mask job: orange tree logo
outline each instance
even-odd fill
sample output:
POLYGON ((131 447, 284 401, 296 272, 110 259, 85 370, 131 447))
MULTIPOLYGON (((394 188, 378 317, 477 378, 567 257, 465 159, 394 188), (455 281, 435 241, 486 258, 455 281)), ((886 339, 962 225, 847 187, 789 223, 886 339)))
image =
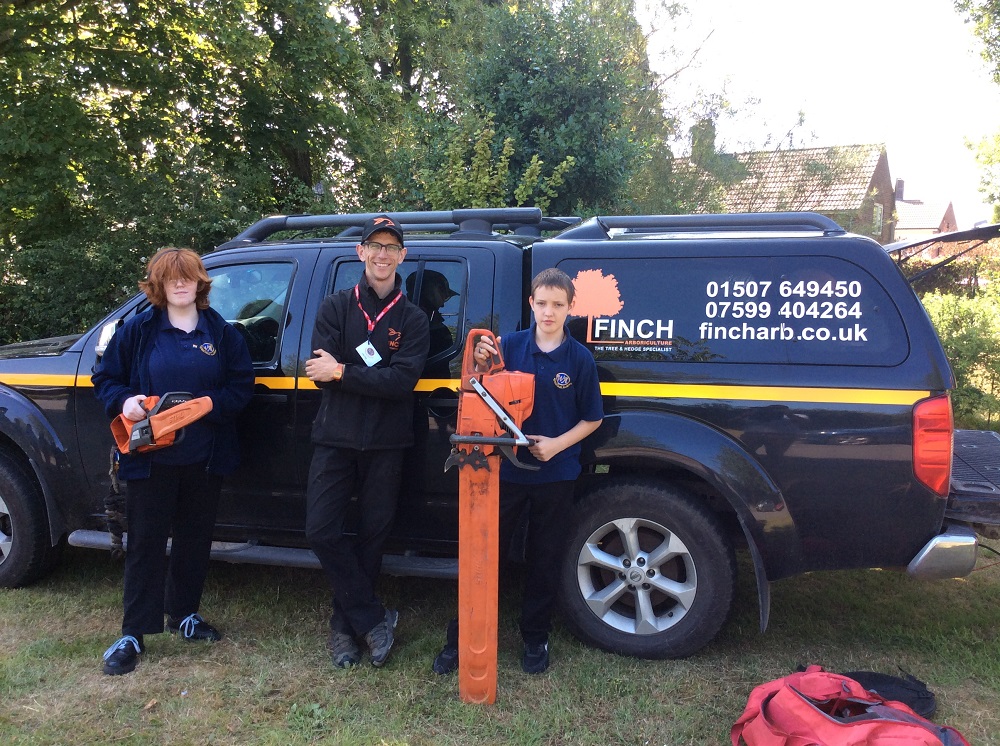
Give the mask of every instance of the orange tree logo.
POLYGON ((588 329, 592 327, 592 318, 607 316, 613 316, 620 312, 624 305, 620 297, 617 280, 614 275, 605 276, 600 269, 580 271, 573 281, 576 293, 575 303, 573 313, 588 318, 588 329))
POLYGON ((661 353, 670 351, 673 344, 673 320, 660 318, 621 318, 617 316, 625 305, 620 296, 618 281, 614 275, 604 275, 600 269, 580 270, 573 281, 576 292, 576 299, 573 314, 587 319, 587 342, 596 353, 661 353))

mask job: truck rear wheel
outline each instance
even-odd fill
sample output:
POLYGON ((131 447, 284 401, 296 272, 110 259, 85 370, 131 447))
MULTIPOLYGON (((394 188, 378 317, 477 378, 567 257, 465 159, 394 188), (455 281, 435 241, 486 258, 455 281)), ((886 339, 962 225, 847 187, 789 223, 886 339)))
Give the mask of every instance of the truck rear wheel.
POLYGON ((26 474, 22 466, 5 454, 0 453, 0 587, 14 588, 30 584, 36 580, 51 567, 46 561, 51 549, 49 541, 44 505, 40 492, 33 480, 26 474))
POLYGON ((561 596, 567 624, 576 636, 588 643, 616 653, 644 658, 681 658, 697 652, 714 638, 728 617, 734 592, 736 570, 735 555, 716 517, 687 492, 671 486, 636 480, 609 482, 587 495, 576 508, 576 518, 561 576, 561 596))

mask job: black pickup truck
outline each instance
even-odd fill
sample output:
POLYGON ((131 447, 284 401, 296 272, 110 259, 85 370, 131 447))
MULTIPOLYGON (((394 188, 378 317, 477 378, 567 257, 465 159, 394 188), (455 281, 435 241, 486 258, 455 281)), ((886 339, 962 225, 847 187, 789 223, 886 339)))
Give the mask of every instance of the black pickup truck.
MULTIPOLYGON (((578 300, 569 330, 592 350, 598 363, 605 409, 604 425, 586 442, 576 508, 568 523, 568 550, 560 567, 528 567, 527 572, 560 573, 565 622, 581 639, 615 652, 651 658, 688 656, 710 642, 725 622, 734 596, 737 550, 747 550, 759 593, 761 626, 768 622, 770 581, 813 570, 896 566, 925 579, 963 576, 975 566, 979 534, 994 536, 1000 521, 1000 490, 994 482, 1000 442, 992 432, 954 432, 949 395, 953 379, 941 345, 918 299, 886 250, 867 238, 846 233, 829 219, 810 213, 574 218, 546 218, 533 208, 394 214, 407 231, 404 288, 431 316, 432 346, 413 415, 417 435, 384 570, 396 574, 455 577, 457 474, 443 471, 455 422, 459 368, 467 330, 483 326, 503 335, 530 323, 525 294, 531 277, 544 267, 561 267, 575 280, 578 300)), ((305 541, 303 487, 310 457, 309 434, 320 393, 303 374, 313 320, 323 296, 356 283, 362 270, 354 248, 367 214, 268 217, 204 257, 213 281, 211 304, 246 335, 256 369, 255 398, 241 420, 242 468, 226 483, 213 556, 231 562, 318 566, 305 541)), ((118 326, 147 303, 137 295, 84 334, 0 347, 0 586, 29 584, 55 565, 62 544, 108 549, 112 540, 105 519, 112 437, 89 380, 93 366, 118 326)))

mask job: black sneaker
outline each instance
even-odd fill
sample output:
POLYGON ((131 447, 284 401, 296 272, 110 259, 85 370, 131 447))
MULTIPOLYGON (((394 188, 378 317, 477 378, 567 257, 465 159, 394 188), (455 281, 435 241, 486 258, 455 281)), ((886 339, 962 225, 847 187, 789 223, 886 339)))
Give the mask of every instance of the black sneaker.
POLYGON ((548 644, 547 643, 535 644, 525 643, 522 661, 522 669, 525 673, 532 674, 538 674, 546 671, 549 665, 549 657, 548 644))
POLYGON ((387 609, 383 620, 363 636, 368 647, 372 665, 379 668, 385 663, 394 642, 394 631, 398 621, 398 611, 387 609))
POLYGON ((126 674, 134 670, 137 664, 139 655, 145 650, 141 641, 134 636, 126 635, 117 640, 103 655, 103 673, 107 675, 119 675, 126 674))
POLYGON ((454 672, 458 666, 458 659, 459 653, 458 648, 446 644, 436 657, 433 663, 432 668, 434 672, 440 675, 446 675, 454 672))
POLYGON ((351 635, 343 632, 331 631, 328 640, 327 647, 330 653, 333 664, 338 668, 347 669, 359 664, 361 659, 361 650, 351 635))
POLYGON ((178 622, 172 617, 168 617, 167 628, 171 633, 180 633, 184 639, 190 641, 203 640, 215 642, 222 639, 222 634, 215 628, 203 620, 198 613, 193 613, 178 622))

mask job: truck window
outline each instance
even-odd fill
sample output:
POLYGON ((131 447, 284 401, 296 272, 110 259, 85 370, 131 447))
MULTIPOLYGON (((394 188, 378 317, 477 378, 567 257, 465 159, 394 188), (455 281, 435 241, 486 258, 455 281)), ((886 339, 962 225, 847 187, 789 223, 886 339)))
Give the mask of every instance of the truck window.
POLYGON ((826 256, 740 257, 674 257, 567 260, 557 265, 572 277, 578 292, 570 331, 591 349, 598 360, 672 360, 678 362, 832 364, 892 366, 900 363, 908 356, 908 338, 898 310, 883 287, 861 267, 843 258, 826 256))
MULTIPOLYGON (((462 263, 429 260, 420 262, 418 266, 405 277, 404 284, 408 298, 422 309, 428 316, 430 324, 430 345, 427 362, 423 374, 424 378, 441 379, 452 378, 450 362, 457 359, 459 319, 464 295, 465 270, 462 263)), ((455 375, 460 375, 457 369, 455 375)))
POLYGON ((218 267, 208 270, 213 282, 210 297, 211 305, 244 336, 249 348, 252 361, 256 364, 270 364, 276 357, 284 324, 286 302, 294 268, 293 263, 260 263, 218 267))

